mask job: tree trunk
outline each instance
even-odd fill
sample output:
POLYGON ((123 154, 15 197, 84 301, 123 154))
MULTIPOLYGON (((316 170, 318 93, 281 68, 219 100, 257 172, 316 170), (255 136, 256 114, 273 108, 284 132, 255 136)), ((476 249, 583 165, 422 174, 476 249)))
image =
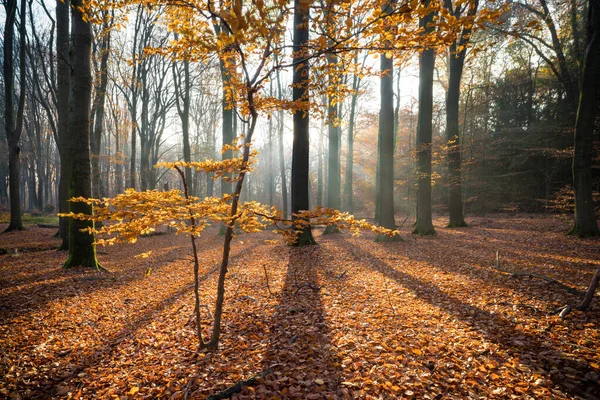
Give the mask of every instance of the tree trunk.
MULTIPOLYGON (((222 83, 222 145, 231 144, 235 138, 234 126, 234 106, 228 95, 230 80, 229 72, 227 68, 225 60, 221 58, 220 63, 222 83)), ((232 183, 224 179, 221 179, 221 196, 232 193, 232 183)), ((230 149, 222 154, 222 160, 230 159, 234 156, 230 149)), ((226 226, 222 223, 220 230, 221 235, 225 234, 226 226)))
MULTIPOLYGON (((393 87, 393 57, 389 54, 380 54, 380 70, 382 73, 380 80, 380 96, 381 100, 379 118, 378 147, 378 167, 379 181, 377 198, 378 204, 377 208, 378 210, 376 222, 378 225, 390 229, 396 228, 395 221, 394 202, 393 198, 394 190, 394 114, 393 87)), ((394 239, 384 235, 378 235, 377 241, 387 241, 394 239)), ((385 7, 384 12, 392 6, 391 0, 385 7)), ((386 30, 390 30, 389 26, 386 30)))
MULTIPOLYGON (((308 88, 309 68, 306 56, 307 52, 305 47, 308 43, 309 7, 309 0, 294 0, 293 63, 293 101, 298 106, 293 116, 293 128, 294 132, 292 162, 291 199, 291 212, 295 213, 309 209, 309 125, 308 100, 309 93, 308 88)), ((295 245, 300 246, 316 244, 310 227, 306 227, 296 238, 295 245)))
MULTIPOLYGON (((70 78, 70 60, 69 45, 70 25, 69 16, 70 0, 56 0, 56 27, 57 71, 57 113, 58 147, 60 159, 60 171, 58 195, 59 213, 67 213, 69 208, 67 200, 68 196, 71 172, 67 149, 68 133, 70 78)), ((59 234, 62 240, 60 250, 67 250, 69 243, 69 218, 61 217, 59 221, 59 234)))
MULTIPOLYGON (((71 67, 71 89, 69 101, 69 119, 67 147, 72 171, 68 197, 91 197, 90 134, 90 109, 92 86, 91 64, 90 60, 91 54, 92 31, 90 22, 84 21, 82 11, 82 0, 73 0, 72 4, 71 67)), ((80 266, 99 269, 94 242, 94 236, 85 230, 93 227, 93 222, 79 219, 71 219, 69 226, 69 256, 64 265, 65 268, 80 266)), ((69 207, 71 212, 92 215, 92 206, 83 202, 71 202, 69 207)))
MULTIPOLYGON (((285 166, 285 159, 283 142, 284 126, 284 109, 279 109, 278 126, 279 130, 278 135, 279 159, 281 179, 282 207, 284 218, 289 218, 288 201, 287 176, 285 166)), ((278 92, 278 98, 283 101, 283 93, 279 68, 276 73, 278 92)), ((278 63, 278 58, 275 56, 276 63, 278 63)))
MULTIPOLYGON (((224 55, 220 60, 220 68, 222 84, 222 145, 231 144, 235 138, 234 125, 234 105, 231 98, 228 94, 230 87, 230 73, 226 64, 229 55, 226 51, 224 55)), ((231 182, 221 179, 221 195, 233 193, 232 192, 233 187, 231 182)), ((233 155, 232 151, 227 151, 222 154, 222 160, 231 159, 233 155)), ((226 28, 216 24, 217 34, 226 28)))
POLYGON ((129 172, 128 187, 134 189, 136 188, 136 174, 137 176, 136 168, 137 146, 137 96, 133 94, 132 99, 131 114, 132 122, 132 126, 130 134, 131 138, 131 144, 130 165, 129 172))
MULTIPOLYGON (((328 120, 328 163, 327 186, 327 208, 339 210, 341 207, 341 172, 340 149, 339 147, 341 130, 339 126, 337 100, 335 97, 330 95, 328 99, 328 112, 327 116, 328 120)), ((338 233, 340 228, 334 225, 328 225, 323 234, 338 233)), ((338 62, 337 57, 330 55, 328 57, 329 68, 335 69, 338 62)), ((330 85, 334 84, 334 71, 330 77, 330 85)))
MULTIPOLYGON (((324 184, 324 175, 323 171, 324 167, 324 141, 325 121, 324 117, 321 121, 319 133, 318 144, 317 183, 316 206, 321 208, 324 204, 323 202, 324 184)), ((327 103, 326 96, 322 95, 322 102, 324 108, 327 103)))
MULTIPOLYGON (((107 22, 104 22, 102 32, 103 35, 99 49, 101 58, 99 70, 99 84, 95 89, 95 96, 93 109, 95 110, 93 132, 91 139, 91 153, 92 183, 93 197, 98 198, 102 198, 107 194, 101 178, 100 159, 102 138, 104 130, 104 122, 105 108, 106 92, 108 84, 108 60, 110 52, 110 28, 107 22)), ((106 14, 103 18, 109 18, 106 14)))
POLYGON ((455 43, 450 46, 449 65, 449 78, 446 102, 446 135, 448 151, 448 173, 449 195, 448 201, 449 217, 449 222, 448 227, 450 228, 467 226, 463 216, 462 188, 461 181, 461 153, 459 129, 459 109, 460 87, 465 57, 466 52, 464 48, 457 53, 457 47, 455 43))
POLYGON ((575 128, 575 139, 573 163, 573 183, 575 195, 575 222, 570 234, 582 237, 600 235, 596 219, 592 194, 592 166, 594 126, 597 110, 598 96, 597 92, 600 81, 600 0, 589 0, 587 35, 587 43, 584 54, 583 71, 580 94, 580 99, 575 128))
MULTIPOLYGON (((431 197, 432 191, 431 183, 432 165, 432 151, 431 147, 432 141, 433 90, 433 80, 435 61, 435 56, 434 49, 428 48, 421 52, 419 58, 420 63, 419 88, 419 103, 417 133, 416 143, 417 157, 418 190, 417 195, 417 220, 414 233, 422 235, 427 235, 435 233, 432 222, 432 201, 431 197)), ((424 30, 425 34, 432 33, 433 27, 426 26, 433 20, 433 12, 419 19, 419 24, 424 30)), ((425 5, 429 5, 429 0, 426 0, 425 5)))
POLYGON ((121 140, 118 120, 117 119, 117 112, 114 112, 113 114, 115 122, 115 157, 114 176, 115 186, 114 184, 115 193, 118 194, 122 193, 123 189, 123 172, 121 148, 121 140))
MULTIPOLYGON (((191 150, 189 134, 189 124, 190 94, 191 87, 190 74, 190 65, 189 60, 185 59, 183 61, 183 73, 184 71, 183 83, 181 80, 176 69, 176 62, 173 63, 173 76, 175 84, 176 92, 175 96, 178 113, 181 121, 183 141, 183 155, 184 161, 188 163, 191 162, 191 150)), ((192 176, 192 169, 186 166, 185 171, 185 175, 189 191, 191 195, 196 195, 196 190, 192 176)))
POLYGON ((5 5, 6 16, 4 33, 3 66, 4 90, 5 95, 4 124, 9 154, 9 186, 10 208, 10 223, 5 231, 24 230, 21 215, 20 174, 20 150, 19 143, 22 130, 25 99, 25 45, 26 25, 25 16, 26 4, 25 0, 21 0, 20 13, 20 47, 19 52, 20 92, 16 113, 14 107, 14 98, 15 94, 13 45, 17 4, 17 0, 6 0, 5 5))
MULTIPOLYGON (((274 195, 275 197, 275 170, 273 160, 274 147, 273 145, 274 137, 274 133, 273 116, 270 116, 268 123, 268 135, 267 158, 267 201, 269 205, 274 206, 275 204, 274 195)), ((269 82, 269 96, 274 97, 273 81, 271 79, 269 82)))

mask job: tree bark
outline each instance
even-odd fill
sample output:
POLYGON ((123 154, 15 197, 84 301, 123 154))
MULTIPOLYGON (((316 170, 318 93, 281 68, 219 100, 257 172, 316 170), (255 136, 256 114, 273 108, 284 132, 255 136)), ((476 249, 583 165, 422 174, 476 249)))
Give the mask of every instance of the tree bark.
MULTIPOLYGON (((432 202, 431 198, 432 190, 431 183, 432 165, 431 150, 432 138, 433 91, 433 80, 435 61, 435 53, 433 48, 427 48, 420 53, 419 60, 420 75, 419 76, 419 103, 417 133, 416 143, 417 147, 417 167, 418 181, 417 204, 417 220, 414 233, 422 235, 427 235, 435 233, 432 222, 432 202)), ((425 34, 430 34, 434 28, 427 25, 433 20, 433 12, 419 19, 419 24, 424 30, 425 34)), ((424 5, 428 6, 430 0, 426 0, 424 5)))
MULTIPOLYGON (((287 176, 285 166, 285 159, 283 142, 284 126, 284 113, 283 109, 279 109, 278 126, 279 130, 278 135, 279 159, 281 179, 282 208, 284 218, 289 218, 288 201, 287 176)), ((278 99, 283 100, 282 86, 280 76, 280 72, 278 69, 276 73, 278 90, 278 99)), ((277 57, 276 58, 276 62, 278 62, 277 57)))
MULTIPOLYGON (((190 79, 190 64, 189 60, 185 59, 182 61, 183 67, 183 83, 181 80, 176 69, 176 62, 173 63, 173 75, 176 91, 175 99, 176 99, 177 110, 181 121, 183 141, 183 155, 184 161, 188 163, 191 162, 191 151, 189 130, 189 119, 191 82, 190 79)), ((192 169, 186 166, 185 171, 185 175, 188 186, 188 189, 191 195, 196 195, 196 190, 192 176, 192 169)))
MULTIPOLYGON (((68 203, 68 195, 71 172, 66 143, 68 139, 69 99, 70 85, 70 68, 69 39, 70 31, 69 14, 70 0, 56 0, 56 27, 57 31, 56 36, 57 62, 57 111, 58 149, 61 162, 60 167, 59 188, 58 192, 59 210, 60 213, 67 213, 69 208, 68 203)), ((59 233, 62 240, 60 250, 67 250, 69 241, 69 218, 61 217, 59 221, 59 233)))
MULTIPOLYGON (((309 4, 309 0, 294 0, 293 60, 294 66, 293 71, 293 100, 297 107, 293 116, 293 145, 291 191, 291 212, 296 213, 309 209, 309 136, 308 89, 309 67, 306 55, 306 46, 308 42, 309 4)), ((294 244, 298 246, 312 245, 316 244, 310 227, 306 227, 298 235, 294 244)))
MULTIPOLYGON (((69 119, 67 147, 72 170, 69 191, 69 197, 79 197, 90 198, 92 194, 91 189, 90 140, 90 116, 92 85, 91 64, 91 52, 92 32, 90 22, 84 21, 82 12, 83 0, 72 0, 72 23, 71 46, 72 51, 71 64, 71 88, 69 100, 69 119)), ((87 232, 88 228, 93 228, 94 224, 90 221, 72 218, 69 224, 69 256, 63 267, 67 268, 79 266, 99 269, 101 268, 97 261, 93 234, 87 232)), ((69 206, 70 212, 92 215, 92 206, 83 202, 70 202, 69 206)))
POLYGON ((4 124, 9 154, 9 187, 10 209, 10 222, 5 231, 24 230, 21 215, 20 174, 20 149, 19 145, 23 124, 23 119, 25 100, 25 69, 26 23, 25 16, 26 4, 25 0, 21 0, 20 11, 20 42, 19 57, 20 91, 16 114, 14 107, 15 86, 14 79, 14 70, 13 45, 17 4, 17 0, 6 0, 5 5, 6 18, 4 31, 3 68, 5 101, 4 108, 4 124))
POLYGON ((589 5, 587 19, 587 42, 584 54, 583 70, 580 93, 579 104, 575 127, 575 135, 574 154, 572 167, 573 173, 573 184, 575 195, 575 219, 571 234, 581 237, 600 235, 597 223, 592 195, 592 164, 594 125, 597 111, 598 95, 598 85, 600 81, 600 0, 589 0, 589 5))
MULTIPOLYGON (((102 138, 104 131, 104 124, 106 92, 108 84, 108 62, 110 51, 110 28, 105 20, 102 26, 103 37, 100 42, 100 64, 98 72, 99 76, 98 86, 95 89, 95 95, 93 109, 95 110, 93 128, 91 139, 91 151, 92 183, 93 197, 100 198, 106 196, 106 191, 101 178, 100 159, 102 138)), ((109 16, 105 15, 105 19, 109 16)))
MULTIPOLYGON (((316 206, 321 208, 324 204, 323 200, 324 186, 324 153, 324 141, 325 121, 322 117, 319 132, 318 143, 317 180, 316 206)), ((325 95, 322 95, 322 104, 324 108, 327 104, 327 99, 325 95)))
MULTIPOLYGON (((380 95, 381 101, 379 117, 378 148, 378 167, 379 181, 377 197, 378 208, 376 223, 380 226, 390 229, 396 228, 395 222, 394 201, 393 197, 394 191, 394 113, 393 90, 393 58, 391 54, 380 54, 380 70, 382 73, 380 80, 380 95)), ((377 241, 388 241, 394 239, 386 235, 378 235, 377 241)), ((385 12, 392 7, 394 1, 389 1, 383 10, 385 12)), ((390 31, 392 27, 387 27, 385 31, 390 31)))
MULTIPOLYGON (((448 227, 451 228, 467 226, 463 214, 462 186, 461 177, 461 151, 459 127, 459 110, 460 88, 466 53, 466 45, 468 44, 471 33, 471 29, 465 29, 455 43, 450 45, 448 62, 449 68, 449 74, 448 87, 446 101, 446 136, 448 152, 448 173, 449 195, 448 199, 449 219, 448 227)), ((451 0, 446 0, 446 6, 456 18, 460 17, 459 13, 453 7, 451 0)), ((468 16, 474 16, 477 10, 478 2, 477 1, 469 8, 468 16)))
MULTIPOLYGON (((339 210, 341 207, 341 171, 340 148, 339 148, 341 132, 338 119, 339 117, 338 112, 337 99, 330 95, 328 99, 328 153, 327 192, 327 208, 339 210)), ((329 68, 333 71, 336 67, 338 60, 334 55, 328 55, 329 68)), ((330 225, 325 228, 324 234, 339 233, 339 228, 335 225, 330 225)), ((330 85, 334 85, 334 71, 330 78, 330 85)))

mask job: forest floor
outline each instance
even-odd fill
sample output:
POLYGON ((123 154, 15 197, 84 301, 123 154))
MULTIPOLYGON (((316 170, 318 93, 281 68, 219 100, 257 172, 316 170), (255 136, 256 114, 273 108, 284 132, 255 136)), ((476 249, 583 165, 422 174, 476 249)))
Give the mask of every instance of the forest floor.
MULTIPOLYGON (((582 298, 538 278, 514 277, 493 268, 498 250, 501 269, 545 275, 584 292, 596 268, 600 267, 600 240, 565 237, 569 223, 556 217, 526 215, 511 217, 496 215, 469 219, 470 228, 445 229, 446 219, 435 220, 436 237, 412 237, 408 222, 401 231, 406 242, 374 243, 371 234, 355 238, 346 233, 323 236, 317 231, 318 247, 287 248, 270 232, 241 236, 235 240, 226 285, 226 299, 220 351, 198 355, 193 320, 193 266, 188 238, 169 233, 142 238, 137 243, 98 249, 100 261, 111 273, 61 269, 67 254, 56 251, 55 230, 32 227, 26 231, 0 235, 0 247, 10 250, 0 257, 0 398, 205 398, 271 368, 272 372, 232 398, 284 399, 405 398, 431 399, 502 398, 600 398, 600 299, 598 294, 587 312, 572 311, 564 320, 549 311, 567 304, 577 305, 582 298), (152 250, 148 259, 133 256, 152 250)), ((208 327, 214 302, 222 240, 211 227, 200 240, 201 277, 202 325, 208 327)))

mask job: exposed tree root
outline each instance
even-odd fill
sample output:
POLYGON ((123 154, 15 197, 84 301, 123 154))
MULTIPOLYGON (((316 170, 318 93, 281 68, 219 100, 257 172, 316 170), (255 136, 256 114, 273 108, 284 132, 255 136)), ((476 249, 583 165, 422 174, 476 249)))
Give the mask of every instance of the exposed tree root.
MULTIPOLYGON (((581 296, 583 296, 583 300, 581 302, 576 308, 577 310, 582 311, 586 310, 589 306, 592 300, 596 290, 600 282, 600 268, 597 269, 594 274, 586 292, 583 292, 571 287, 551 278, 541 275, 530 273, 519 273, 510 271, 500 267, 499 251, 496 251, 496 263, 492 268, 505 273, 509 274, 514 277, 528 277, 540 279, 554 284, 569 293, 581 296)), ((559 314, 560 319, 564 319, 573 309, 572 305, 567 304, 551 311, 550 314, 554 315, 559 314)))
POLYGON ((566 285, 554 279, 550 278, 546 276, 533 273, 528 273, 514 272, 500 267, 499 255, 499 251, 496 251, 496 264, 492 268, 499 271, 510 275, 513 277, 527 277, 540 279, 553 284, 564 290, 569 293, 582 296, 586 293, 566 285))
POLYGON ((593 276, 587 291, 582 301, 577 307, 578 310, 583 311, 587 309, 593 298, 595 292, 598 286, 600 279, 600 267, 595 272, 593 276))

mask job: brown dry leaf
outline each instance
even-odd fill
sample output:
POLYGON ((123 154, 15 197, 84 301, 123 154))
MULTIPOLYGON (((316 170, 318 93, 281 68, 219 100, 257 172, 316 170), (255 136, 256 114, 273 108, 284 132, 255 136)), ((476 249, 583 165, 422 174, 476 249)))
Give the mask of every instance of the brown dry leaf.
MULTIPOLYGON (((600 397, 599 302, 595 298, 589 312, 574 311, 564 321, 546 311, 576 301, 576 297, 542 281, 529 278, 516 279, 492 269, 496 250, 500 252, 502 268, 545 275, 583 291, 597 266, 600 241, 568 238, 560 231, 568 225, 549 217, 473 217, 470 228, 444 230, 445 220, 436 221, 437 236, 396 243, 374 244, 372 234, 356 239, 347 234, 316 236, 320 246, 300 249, 283 246, 268 232, 244 236, 234 242, 226 287, 226 300, 220 351, 194 356, 197 345, 193 323, 193 281, 189 242, 183 237, 164 232, 140 239, 136 245, 114 245, 98 256, 110 274, 59 268, 67 254, 55 252, 54 230, 38 229, 2 235, 2 247, 19 249, 20 258, 0 254, 0 392, 3 397, 47 398, 74 395, 84 398, 117 398, 143 395, 148 398, 205 398, 271 368, 273 373, 236 395, 238 399, 318 398, 434 398, 452 393, 455 398, 547 398, 568 399, 600 397), (152 257, 135 259, 134 255, 151 251, 152 257), (264 264, 267 271, 271 293, 266 289, 264 264)), ((197 243, 201 261, 201 303, 213 308, 222 240, 211 227, 197 243)), ((202 326, 206 334, 212 321, 206 308, 202 308, 202 326)))

